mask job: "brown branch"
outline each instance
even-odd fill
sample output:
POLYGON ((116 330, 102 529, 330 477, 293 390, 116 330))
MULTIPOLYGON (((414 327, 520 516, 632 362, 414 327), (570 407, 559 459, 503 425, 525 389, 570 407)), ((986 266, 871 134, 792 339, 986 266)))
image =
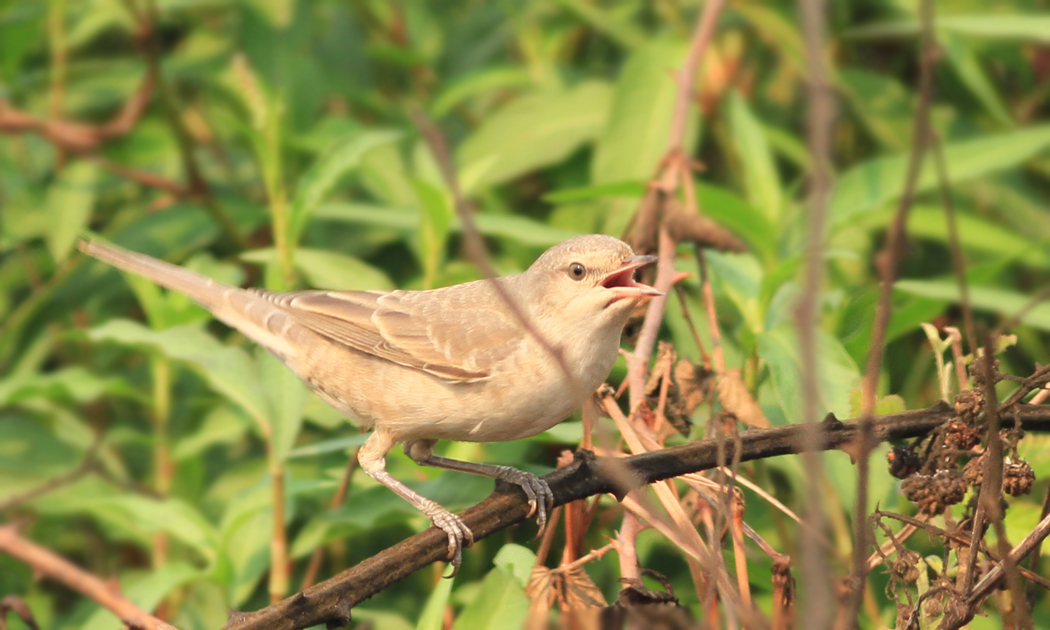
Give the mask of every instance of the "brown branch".
MULTIPOLYGON (((1042 542, 1050 533, 1050 515, 1045 515, 1038 524, 1019 544, 1012 548, 1002 562, 991 569, 984 576, 973 588, 967 596, 968 601, 972 604, 980 601, 989 594, 1007 574, 1008 568, 1017 568, 1020 562, 1031 554, 1037 554, 1042 542)), ((1021 601, 1014 604, 1020 605, 1021 601)))
POLYGON ((81 463, 71 471, 54 477, 18 494, 11 496, 0 502, 0 513, 37 498, 74 482, 95 469, 98 444, 96 443, 91 447, 81 463))
POLYGON ((98 603, 112 612, 125 624, 131 628, 145 630, 176 630, 174 627, 151 615, 123 596, 100 578, 83 570, 65 559, 21 536, 17 528, 12 525, 0 525, 0 551, 9 555, 33 568, 34 572, 54 579, 98 603))
POLYGON ((686 60, 677 78, 679 84, 670 127, 668 154, 681 154, 684 144, 689 105, 692 98, 692 85, 705 50, 712 36, 725 0, 707 0, 694 30, 686 60))
MULTIPOLYGON (((346 499, 349 492, 351 479, 358 466, 358 454, 360 446, 354 448, 350 455, 339 484, 328 506, 330 511, 336 510, 346 499)), ((312 555, 302 580, 301 589, 306 589, 314 584, 324 555, 324 546, 319 546, 312 555)))
POLYGON ((9 595, 0 600, 0 630, 7 630, 7 616, 9 612, 13 613, 22 620, 25 625, 31 630, 40 630, 39 626, 32 611, 22 598, 14 595, 9 595))
POLYGON ((58 119, 43 119, 13 107, 7 99, 0 99, 0 134, 12 135, 26 133, 34 133, 55 145, 61 151, 75 156, 94 152, 107 142, 125 135, 131 131, 144 112, 156 85, 156 73, 149 68, 138 90, 129 97, 120 110, 110 121, 99 125, 94 125, 58 119))
MULTIPOLYGON (((447 557, 447 535, 432 527, 305 591, 259 611, 247 614, 233 613, 225 630, 296 630, 324 623, 345 625, 349 621, 351 608, 418 570, 447 557)), ((572 465, 555 471, 545 477, 553 491, 557 505, 599 494, 610 493, 624 497, 623 480, 630 478, 640 485, 713 468, 719 465, 719 440, 711 439, 618 459, 596 458, 587 451, 578 452, 572 465)), ((500 484, 496 492, 479 504, 463 512, 461 516, 478 541, 525 520, 529 509, 525 495, 517 488, 500 484)), ((805 447, 801 437, 806 428, 802 424, 776 428, 745 431, 738 441, 722 441, 723 457, 738 457, 742 462, 801 452, 805 447)), ((945 403, 930 408, 875 418, 871 424, 874 437, 882 441, 899 440, 926 435, 955 416, 954 410, 945 403)), ((859 432, 858 422, 841 423, 831 418, 820 425, 817 448, 822 451, 838 448, 855 440, 859 432)), ((1025 431, 1050 432, 1050 406, 1021 405, 1015 416, 1025 431)), ((1003 417, 1003 427, 1013 427, 1015 417, 1003 417)))
MULTIPOLYGON (((972 309, 969 297, 968 283, 965 275, 966 261, 960 243, 956 215, 947 168, 947 164, 943 152, 943 147, 939 137, 931 133, 932 152, 944 208, 953 268, 960 291, 960 304, 962 309, 967 343, 971 352, 976 353, 977 343, 977 338, 972 309)), ((962 391, 965 383, 960 381, 960 391, 962 391)), ((956 359, 957 369, 960 362, 956 359)))
POLYGON ((808 495, 805 517, 808 527, 800 531, 800 563, 804 579, 811 587, 806 589, 802 603, 801 620, 804 627, 828 627, 834 605, 832 575, 827 565, 827 556, 814 536, 807 534, 806 529, 822 533, 826 519, 820 486, 823 477, 821 461, 814 448, 819 438, 817 423, 819 397, 816 341, 819 295, 823 272, 825 227, 832 182, 832 136, 835 113, 835 96, 829 81, 829 70, 824 51, 825 33, 825 2, 821 0, 802 0, 800 4, 802 26, 810 75, 808 79, 807 139, 813 167, 809 182, 809 215, 803 290, 795 315, 799 334, 802 386, 804 439, 810 452, 803 456, 808 495))

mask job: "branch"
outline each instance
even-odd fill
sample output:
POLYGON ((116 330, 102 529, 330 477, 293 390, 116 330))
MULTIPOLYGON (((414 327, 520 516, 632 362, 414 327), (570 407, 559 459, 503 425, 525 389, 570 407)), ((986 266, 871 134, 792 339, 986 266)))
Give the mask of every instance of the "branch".
POLYGON ((21 536, 14 525, 0 525, 0 551, 9 555, 32 567, 35 573, 44 575, 60 582, 100 604, 112 612, 129 628, 145 630, 176 630, 174 627, 151 615, 120 594, 117 590, 98 577, 85 571, 47 549, 37 545, 21 536))
MULTIPOLYGON (((826 8, 824 0, 799 0, 807 63, 810 70, 807 89, 807 142, 813 165, 809 178, 808 204, 809 210, 802 295, 797 304, 795 315, 798 332, 802 376, 803 425, 810 428, 804 437, 812 448, 819 439, 817 403, 819 399, 817 347, 818 316, 824 260, 824 247, 828 208, 832 185, 832 152, 836 102, 833 89, 829 82, 830 71, 824 50, 826 38, 826 8)), ((809 627, 826 627, 830 621, 834 604, 832 576, 828 568, 828 557, 813 535, 801 535, 800 540, 800 566, 805 580, 815 581, 801 605, 801 622, 809 627)), ((821 460, 811 451, 803 458, 808 498, 804 516, 811 531, 822 532, 827 521, 820 486, 823 476, 821 460)))
MULTIPOLYGON (((621 498, 630 490, 623 482, 629 479, 640 485, 714 468, 723 460, 739 457, 741 462, 803 452, 805 425, 790 425, 780 428, 747 431, 740 436, 739 445, 730 441, 711 439, 623 458, 597 458, 587 451, 578 451, 572 465, 557 470, 544 477, 554 492, 556 506, 598 494, 611 493, 621 498)), ((233 613, 224 630, 298 630, 320 624, 347 625, 352 608, 414 572, 447 557, 447 535, 432 527, 297 595, 253 613, 233 613)), ((525 520, 529 509, 525 496, 518 488, 499 483, 495 492, 482 502, 460 514, 477 541, 525 520)), ((872 435, 880 442, 923 436, 955 416, 954 409, 942 403, 930 408, 873 418, 871 423, 872 435)), ((859 434, 859 423, 854 421, 843 423, 830 416, 820 426, 816 442, 817 450, 836 449, 855 441, 859 434)), ((1021 405, 1015 415, 1003 418, 1003 427, 1012 427, 1016 419, 1026 431, 1050 432, 1050 406, 1021 405)))
POLYGON ((933 71, 937 60, 933 18, 934 14, 934 0, 922 0, 920 11, 922 29, 919 65, 919 100, 915 117, 911 149, 903 188, 884 248, 877 256, 875 262, 881 281, 862 387, 861 437, 857 455, 857 482, 855 500, 852 581, 846 620, 850 627, 856 627, 867 577, 867 551, 871 543, 865 516, 867 508, 870 445, 867 420, 875 410, 877 386, 882 365, 886 334, 892 311, 892 294, 900 264, 906 252, 907 222, 931 133, 930 113, 933 101, 933 71))
POLYGON ((53 120, 43 119, 13 107, 6 99, 0 98, 0 134, 7 135, 34 133, 56 146, 59 150, 74 155, 80 155, 94 152, 107 142, 123 136, 131 131, 144 112, 153 92, 157 77, 153 69, 148 69, 137 91, 130 96, 121 109, 110 121, 99 125, 94 125, 58 119, 53 120))

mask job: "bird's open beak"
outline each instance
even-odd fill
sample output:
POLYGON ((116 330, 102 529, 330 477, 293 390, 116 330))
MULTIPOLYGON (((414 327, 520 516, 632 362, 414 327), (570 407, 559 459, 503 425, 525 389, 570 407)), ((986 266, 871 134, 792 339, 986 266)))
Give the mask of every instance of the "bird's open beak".
POLYGON ((639 268, 657 261, 657 257, 649 255, 634 255, 627 258, 620 267, 605 277, 602 282, 602 286, 612 291, 614 295, 614 300, 625 299, 637 299, 655 297, 665 295, 651 286, 634 281, 634 272, 639 268))

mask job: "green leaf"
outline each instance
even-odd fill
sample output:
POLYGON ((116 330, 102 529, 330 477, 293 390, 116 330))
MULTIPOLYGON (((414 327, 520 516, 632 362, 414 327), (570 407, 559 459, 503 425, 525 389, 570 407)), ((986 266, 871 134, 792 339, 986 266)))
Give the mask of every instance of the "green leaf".
POLYGON ((37 415, 15 409, 5 402, 0 404, 0 502, 69 471, 81 463, 85 453, 63 436, 61 430, 46 426, 37 415))
POLYGON ((768 266, 774 264, 777 258, 777 233, 773 226, 759 210, 729 190, 718 186, 695 181, 695 191, 701 212, 729 229, 746 243, 764 262, 768 266))
POLYGON ((729 120, 734 146, 743 171, 743 177, 749 202, 760 211, 771 224, 778 224, 782 208, 781 185, 775 162, 762 126, 751 110, 747 102, 738 91, 733 91, 729 100, 729 120))
POLYGON ((856 111, 868 132, 886 147, 893 150, 902 151, 908 148, 913 131, 913 123, 915 108, 912 95, 901 82, 894 78, 881 74, 853 68, 840 70, 838 74, 839 82, 850 106, 856 111))
MULTIPOLYGON (((971 284, 968 288, 969 301, 972 308, 977 310, 994 312, 1011 318, 1030 305, 1034 296, 996 287, 976 286, 971 284)), ((894 290, 928 298, 941 299, 958 304, 961 299, 957 283, 953 280, 901 280, 894 284, 894 290)), ((1050 330, 1050 303, 1043 302, 1033 307, 1021 318, 1021 322, 1043 330, 1050 330)))
POLYGON ((1050 43, 1050 16, 1040 12, 1040 14, 993 14, 944 16, 937 19, 938 28, 972 36, 1001 39, 1019 39, 1050 43))
POLYGON ((535 553, 530 549, 521 545, 509 543, 500 548, 493 560, 494 566, 502 568, 515 577, 522 588, 526 588, 537 558, 535 553))
POLYGON ((589 81, 569 90, 544 90, 520 97, 486 119, 477 130, 462 143, 456 154, 462 177, 462 185, 466 193, 511 180, 521 175, 549 165, 560 163, 582 145, 593 140, 604 125, 611 98, 611 90, 606 83, 589 81))
MULTIPOLYGON (((937 30, 969 36, 993 39, 1028 40, 1035 42, 1050 43, 1050 16, 1043 14, 999 14, 989 13, 977 15, 954 15, 938 16, 936 20, 937 30)), ((848 30, 846 36, 872 38, 910 36, 919 35, 920 27, 918 20, 910 18, 908 19, 875 23, 848 30)))
MULTIPOLYGON (((1050 269, 1050 254, 1042 243, 1030 239, 1030 234, 1006 229, 997 223, 973 214, 956 210, 956 222, 960 245, 964 251, 997 256, 1005 260, 1019 260, 1027 265, 1042 269, 1050 269)), ((949 242, 945 210, 941 207, 925 205, 915 205, 909 213, 907 229, 910 238, 926 239, 945 244, 949 242)), ((882 229, 889 225, 895 214, 895 209, 889 208, 884 211, 873 213, 862 218, 858 223, 873 229, 882 229)))
MULTIPOLYGON (((1050 144, 1050 125, 1043 125, 946 144, 943 148, 950 183, 957 183, 1016 166, 1043 152, 1050 144)), ((902 154, 868 161, 852 168, 840 178, 833 189, 831 208, 834 223, 841 224, 853 219, 855 215, 878 209, 884 204, 895 200, 901 195, 909 156, 902 154)), ((928 157, 916 187, 917 194, 937 187, 936 173, 928 157)))
MULTIPOLYGON (((392 289, 394 285, 384 272, 356 258, 335 252, 304 248, 299 248, 296 252, 295 266, 303 274, 310 286, 321 289, 348 291, 363 290, 385 290, 392 289)), ((240 258, 246 261, 261 264, 268 264, 275 261, 276 251, 273 247, 242 252, 240 258)))
MULTIPOLYGON (((679 42, 658 38, 633 52, 624 66, 617 81, 607 122, 598 139, 591 166, 592 183, 596 185, 627 181, 647 181, 652 178, 668 146, 672 115, 678 87, 671 74, 683 64, 686 48, 679 42)), ((695 108, 690 108, 690 117, 683 149, 686 156, 691 154, 695 143, 697 126, 695 108)))
POLYGON ((308 457, 315 457, 322 454, 333 452, 345 452, 354 447, 362 445, 369 436, 364 433, 347 437, 342 437, 325 440, 293 449, 288 456, 289 458, 308 457))
POLYGON ((763 3, 735 3, 728 9, 750 23, 762 34, 763 41, 783 54, 783 60, 791 65, 796 71, 805 72, 807 65, 805 46, 795 17, 789 9, 787 17, 771 5, 763 3))
POLYGON ((163 532, 195 550, 209 563, 215 561, 218 547, 218 536, 213 526, 191 505, 177 498, 158 499, 130 494, 117 494, 114 488, 102 485, 98 492, 69 492, 46 496, 34 502, 36 509, 43 513, 55 515, 88 514, 114 532, 123 532, 135 539, 141 545, 148 546, 151 535, 163 532))
POLYGON ((755 334, 764 330, 764 318, 760 308, 760 303, 763 275, 763 271, 755 257, 747 254, 728 254, 712 251, 706 253, 708 263, 711 267, 713 276, 716 280, 718 288, 733 302, 749 330, 755 334))
MULTIPOLYGON (((120 594, 145 611, 153 611, 173 590, 204 576, 200 570, 181 562, 172 562, 151 571, 130 571, 122 574, 120 582, 120 594)), ((120 619, 107 609, 99 607, 83 624, 77 626, 82 630, 107 630, 125 625, 125 620, 120 619)))
POLYGON ((106 395, 117 395, 127 398, 136 398, 136 392, 122 379, 102 377, 90 372, 82 366, 74 366, 47 373, 31 372, 12 375, 0 381, 0 406, 10 405, 33 398, 69 399, 82 404, 92 402, 106 395))
POLYGON ((522 627, 528 612, 529 600, 516 578, 508 571, 501 567, 495 567, 485 578, 473 602, 466 607, 452 626, 453 630, 501 630, 522 627))
POLYGON ((61 262, 68 256, 79 233, 88 223, 94 206, 99 175, 96 163, 86 160, 76 160, 66 168, 48 190, 46 202, 46 211, 48 219, 48 230, 46 236, 48 249, 55 261, 61 262))
MULTIPOLYGON (((760 333, 757 337, 759 355, 769 366, 772 383, 777 400, 789 422, 796 423, 804 421, 802 391, 803 376, 797 334, 792 323, 786 323, 772 330, 760 333)), ((816 337, 819 400, 815 406, 820 417, 831 411, 841 418, 849 417, 850 407, 849 391, 859 384, 860 374, 856 365, 836 338, 818 330, 816 337)))
POLYGON ((222 444, 232 444, 242 437, 248 427, 243 415, 239 414, 229 405, 220 405, 210 411, 196 431, 188 435, 180 437, 172 450, 172 458, 176 461, 191 459, 199 456, 210 447, 222 444))
MULTIPOLYGON (((901 413, 907 410, 905 402, 899 395, 893 394, 877 397, 876 398, 873 414, 877 416, 896 414, 901 413)), ((863 412, 863 388, 858 387, 850 390, 850 418, 860 418, 863 412)))
POLYGON ((571 11, 597 31, 608 37, 622 46, 629 48, 636 48, 645 44, 648 39, 647 34, 635 25, 634 21, 616 15, 612 12, 597 5, 581 0, 555 0, 558 4, 571 11))
POLYGON ((260 509, 249 514, 224 533, 222 548, 231 574, 227 582, 232 606, 238 606, 247 600, 257 588, 257 584, 270 566, 270 545, 273 529, 273 519, 269 509, 260 509))
POLYGON ((592 186, 588 186, 559 190, 548 193, 543 196, 543 201, 554 204, 565 204, 612 197, 619 197, 640 198, 646 193, 646 185, 639 181, 626 181, 592 186))
MULTIPOLYGON (((551 246, 578 234, 575 232, 553 228, 531 219, 515 215, 476 214, 473 218, 479 230, 483 235, 510 239, 521 244, 544 247, 551 246)), ((358 223, 413 232, 418 231, 421 219, 417 210, 388 208, 359 204, 329 203, 321 206, 315 214, 316 218, 352 223, 358 223)), ((451 229, 456 232, 462 231, 462 224, 457 215, 453 220, 451 229)))
POLYGON ((261 384, 267 395, 270 409, 269 416, 272 450, 276 461, 284 461, 293 447, 303 420, 303 410, 308 390, 301 380, 283 363, 266 350, 258 347, 255 356, 259 371, 261 384))
POLYGON ((297 243, 301 234, 313 211, 336 186, 340 180, 359 166, 364 156, 375 147, 391 143, 400 138, 401 133, 393 131, 369 131, 338 140, 322 155, 321 155, 301 177, 289 209, 290 242, 297 243))
POLYGON ((421 179, 415 179, 413 184, 422 209, 420 227, 418 234, 424 273, 424 288, 433 288, 440 266, 444 260, 447 240, 455 214, 450 197, 444 190, 421 179))
POLYGON ((523 86, 528 85, 531 81, 529 74, 521 68, 511 67, 497 67, 495 68, 484 68, 454 80, 446 86, 442 90, 433 101, 430 107, 431 116, 436 119, 442 118, 465 100, 473 96, 496 90, 523 86))
POLYGON ((443 630, 445 609, 448 603, 455 579, 455 575, 445 579, 440 579, 429 596, 416 625, 416 630, 443 630))
MULTIPOLYGON (((548 247, 577 235, 577 232, 550 227, 528 218, 515 215, 476 214, 474 218, 479 230, 483 235, 510 239, 525 245, 548 247)), ((457 218, 453 225, 453 229, 459 231, 463 228, 457 218)))
POLYGON ((941 45, 947 53, 948 58, 962 81, 990 115, 1001 125, 1008 127, 1013 127, 1013 121, 1002 101, 997 90, 981 66, 975 54, 963 39, 950 33, 945 33, 939 38, 941 45))
POLYGON ((171 358, 189 363, 215 390, 242 407, 256 423, 258 428, 263 429, 268 425, 265 393, 260 384, 257 367, 245 351, 238 348, 222 345, 213 337, 198 328, 179 326, 156 332, 130 320, 113 320, 89 331, 89 337, 96 342, 106 341, 131 346, 144 346, 171 358))

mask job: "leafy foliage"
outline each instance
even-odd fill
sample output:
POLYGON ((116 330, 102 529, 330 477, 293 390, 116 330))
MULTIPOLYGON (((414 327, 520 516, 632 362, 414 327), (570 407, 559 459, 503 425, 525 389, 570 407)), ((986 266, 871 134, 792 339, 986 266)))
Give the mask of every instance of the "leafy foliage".
MULTIPOLYGON (((362 474, 353 474, 344 505, 326 507, 361 436, 271 357, 211 320, 194 304, 72 254, 76 236, 86 231, 227 281, 274 288, 422 289, 475 279, 481 274, 462 253, 463 228, 440 168, 413 120, 425 112, 449 139, 460 186, 476 205, 475 221, 501 274, 521 271, 548 245, 582 232, 623 234, 667 148, 677 86, 671 74, 682 65, 699 2, 356 2, 9 0, 0 9, 0 189, 0 504, 3 521, 29 518, 28 536, 97 574, 117 578, 129 599, 185 628, 219 628, 229 609, 254 609, 299 589, 313 553, 322 550, 322 579, 429 525, 418 512, 362 474), (76 469, 90 459, 88 473, 27 501, 4 502, 76 469), (274 571, 274 540, 287 542, 286 570, 274 571), (126 113, 137 94, 146 99, 141 115, 126 113), (16 112, 40 123, 17 126, 16 112)), ((707 254, 724 354, 774 425, 800 421, 802 388, 794 316, 807 226, 804 45, 793 2, 738 2, 725 8, 698 75, 684 150, 703 166, 694 174, 699 208, 748 243, 749 252, 707 254)), ((1018 312, 1048 279, 1050 160, 1046 64, 1050 17, 1028 0, 985 5, 955 0, 938 2, 934 123, 956 212, 972 307, 984 332, 1018 312)), ((859 414, 857 389, 869 347, 878 284, 874 256, 903 192, 915 112, 918 21, 914 2, 829 3, 828 26, 839 106, 818 344, 820 411, 847 417, 859 414)), ((883 409, 926 407, 941 398, 940 376, 920 323, 958 324, 959 309, 937 171, 929 158, 918 180, 909 248, 895 293, 879 392, 883 409)), ((471 549, 455 582, 417 573, 353 612, 379 629, 442 627, 448 606, 458 628, 517 627, 528 613, 532 524, 471 549)), ((29 568, 0 555, 0 594, 20 593, 45 627, 113 627, 117 620, 94 603, 32 580, 29 568)), ((442 444, 445 455, 548 472, 561 451, 579 444, 580 422, 572 420, 545 434, 510 444, 442 444)), ((391 473, 447 507, 461 509, 485 497, 492 482, 417 467, 400 453, 389 456, 391 473)), ((824 457, 836 568, 845 572, 856 473, 844 453, 824 457)), ((1049 360, 1050 307, 1037 306, 1015 326, 1016 343, 1000 356, 1002 371, 1025 376, 1049 360)), ((699 323, 704 310, 695 265, 682 246, 684 302, 670 300, 662 334, 686 359, 700 360, 686 312, 699 323)), ((645 531, 638 540, 640 563, 666 576, 684 605, 701 609, 687 558, 657 531, 645 531)), ((798 513, 806 500, 803 472, 795 459, 781 458, 750 466, 745 473, 798 513)), ((790 521, 749 489, 745 521, 784 554, 795 545, 790 521)), ((875 454, 868 503, 913 512, 880 461, 875 454)), ((1012 498, 1005 528, 1014 543, 1039 520, 1038 498, 1012 498)), ((620 507, 604 497, 583 546, 595 550, 619 527, 620 507)), ((1030 435, 1018 447, 1036 472, 1038 497, 1050 472, 1048 438, 1030 435)), ((620 589, 615 553, 587 565, 587 573, 609 602, 620 589)), ((753 557, 748 562, 755 601, 769 610, 771 559, 753 557)), ((888 578, 875 574, 868 624, 892 624, 894 607, 881 591, 888 578)), ((696 439, 717 407, 707 402, 694 413, 696 439)), ((711 331, 701 324, 699 338, 710 349, 711 331)), ((929 547, 921 566, 942 561, 929 547)))

